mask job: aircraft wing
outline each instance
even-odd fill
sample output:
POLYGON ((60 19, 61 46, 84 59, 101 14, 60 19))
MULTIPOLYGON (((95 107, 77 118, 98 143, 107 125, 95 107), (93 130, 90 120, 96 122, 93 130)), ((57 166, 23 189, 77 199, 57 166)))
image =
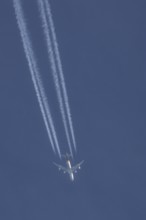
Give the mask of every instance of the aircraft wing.
POLYGON ((65 174, 67 171, 67 169, 61 165, 58 164, 54 162, 53 164, 59 168, 59 170, 63 170, 65 174))
POLYGON ((84 160, 82 161, 76 165, 72 167, 72 171, 75 172, 76 170, 81 168, 81 164, 83 164, 84 160))

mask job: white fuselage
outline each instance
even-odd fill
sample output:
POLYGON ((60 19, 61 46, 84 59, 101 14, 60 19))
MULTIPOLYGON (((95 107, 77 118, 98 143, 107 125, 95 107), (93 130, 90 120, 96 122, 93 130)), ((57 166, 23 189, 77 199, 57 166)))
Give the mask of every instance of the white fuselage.
POLYGON ((74 179, 74 175, 72 170, 71 163, 68 159, 66 162, 68 171, 71 181, 75 180, 74 179))

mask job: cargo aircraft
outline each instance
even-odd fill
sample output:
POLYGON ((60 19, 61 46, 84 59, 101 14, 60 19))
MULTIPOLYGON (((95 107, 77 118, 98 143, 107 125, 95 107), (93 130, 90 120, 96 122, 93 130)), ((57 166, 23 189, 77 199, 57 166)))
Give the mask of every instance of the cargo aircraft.
POLYGON ((78 172, 77 171, 77 169, 81 169, 81 165, 82 165, 84 161, 83 160, 79 163, 74 166, 71 165, 71 161, 70 160, 71 156, 70 155, 66 153, 66 154, 61 156, 64 158, 65 158, 66 162, 66 167, 65 167, 54 162, 54 166, 55 165, 57 166, 60 171, 61 169, 64 173, 68 173, 71 181, 74 181, 74 173, 78 172))

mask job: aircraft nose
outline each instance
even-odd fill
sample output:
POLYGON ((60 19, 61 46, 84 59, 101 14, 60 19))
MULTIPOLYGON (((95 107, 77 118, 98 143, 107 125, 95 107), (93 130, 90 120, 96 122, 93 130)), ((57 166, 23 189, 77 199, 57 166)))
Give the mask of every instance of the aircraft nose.
POLYGON ((71 181, 74 181, 74 176, 75 175, 71 174, 71 181))

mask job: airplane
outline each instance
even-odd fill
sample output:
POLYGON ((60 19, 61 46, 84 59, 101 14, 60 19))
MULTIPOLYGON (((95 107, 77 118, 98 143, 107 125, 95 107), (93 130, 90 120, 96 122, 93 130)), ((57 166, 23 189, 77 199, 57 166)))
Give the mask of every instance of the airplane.
POLYGON ((64 173, 68 173, 71 181, 74 181, 74 173, 78 172, 77 171, 77 169, 81 169, 81 163, 82 165, 84 161, 83 160, 79 163, 72 167, 71 165, 71 161, 70 160, 71 156, 68 154, 64 155, 61 156, 65 158, 67 167, 65 167, 54 162, 54 165, 58 167, 60 171, 61 169, 64 173))

